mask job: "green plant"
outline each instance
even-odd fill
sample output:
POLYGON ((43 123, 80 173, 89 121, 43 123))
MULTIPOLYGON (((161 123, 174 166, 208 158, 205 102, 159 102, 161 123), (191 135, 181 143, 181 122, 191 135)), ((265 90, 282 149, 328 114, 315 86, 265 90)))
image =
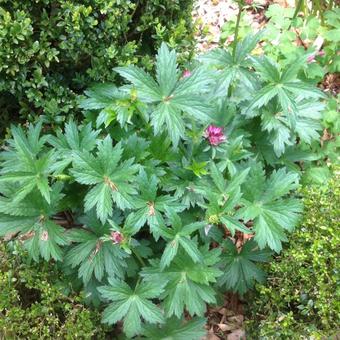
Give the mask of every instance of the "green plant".
POLYGON ((11 233, 25 238, 25 244, 32 258, 59 261, 72 285, 84 287, 88 302, 107 305, 103 313, 103 322, 110 324, 123 320, 123 330, 128 337, 166 332, 179 337, 183 334, 194 339, 203 329, 193 332, 192 324, 202 326, 206 305, 216 303, 216 292, 228 290, 243 293, 266 276, 257 264, 269 260, 273 251, 280 253, 287 232, 293 231, 303 207, 294 192, 299 183, 300 169, 288 156, 310 149, 310 142, 319 137, 319 118, 316 111, 324 94, 299 78, 298 71, 303 63, 302 56, 290 67, 277 65, 267 57, 256 57, 249 55, 259 39, 260 33, 234 45, 232 51, 217 49, 200 58, 195 68, 181 72, 175 54, 164 42, 157 53, 155 76, 134 65, 117 67, 115 71, 128 81, 120 88, 113 84, 95 86, 79 99, 86 118, 81 125, 71 120, 65 124, 64 131, 43 130, 41 122, 25 130, 21 127, 11 127, 12 135, 1 154, 0 199, 0 235, 11 233))
POLYGON ((332 10, 334 6, 334 1, 332 0, 328 1, 324 0, 318 0, 311 3, 307 3, 309 2, 303 0, 299 0, 295 1, 296 4, 294 13, 293 18, 294 20, 298 15, 301 10, 305 15, 311 15, 318 16, 321 20, 322 24, 324 21, 324 13, 328 10, 332 10))
POLYGON ((100 313, 84 307, 81 303, 83 297, 73 294, 65 295, 65 285, 60 281, 62 273, 45 264, 37 264, 27 259, 27 254, 15 241, 6 246, 1 241, 0 249, 0 338, 11 339, 17 338, 44 339, 62 338, 66 339, 98 337, 103 339, 108 332, 100 322, 100 313))
POLYGON ((307 186, 301 191, 305 207, 305 214, 300 227, 291 235, 289 245, 279 257, 267 267, 268 275, 268 284, 264 286, 257 286, 255 295, 249 308, 253 321, 249 324, 250 337, 265 339, 294 339, 309 338, 322 339, 335 336, 339 323, 339 266, 337 257, 339 240, 338 230, 339 224, 339 178, 338 170, 334 172, 333 177, 324 187, 316 186, 307 186))
POLYGON ((0 133, 2 134, 14 117, 26 119, 33 121, 40 114, 46 123, 59 126, 68 116, 73 116, 77 114, 76 96, 94 82, 114 81, 115 77, 111 69, 118 65, 140 63, 150 67, 151 57, 161 40, 169 41, 173 47, 182 48, 182 59, 189 59, 193 49, 192 25, 190 15, 192 0, 180 1, 176 0, 170 2, 162 0, 120 1, 87 0, 83 1, 55 0, 20 1, 3 0, 0 6, 0 101, 2 109, 1 116, 0 133))
MULTIPOLYGON (((271 4, 265 12, 265 16, 268 21, 265 27, 265 33, 261 38, 261 44, 257 49, 256 53, 260 53, 264 50, 264 54, 272 58, 276 61, 287 65, 291 64, 296 58, 306 53, 306 51, 311 54, 306 64, 300 70, 308 80, 317 83, 323 80, 324 76, 328 73, 339 72, 340 67, 338 51, 338 46, 339 36, 338 31, 339 23, 338 19, 339 15, 339 9, 326 10, 324 13, 325 20, 323 24, 314 14, 294 17, 294 8, 287 8, 283 7, 278 4, 271 4)), ((225 23, 222 28, 221 43, 224 43, 225 39, 233 34, 236 24, 234 19, 225 23)), ((252 32, 248 24, 244 19, 244 12, 243 10, 239 27, 239 37, 243 39, 252 32)))
MULTIPOLYGON (((323 135, 320 140, 313 137, 314 132, 304 126, 302 121, 298 130, 303 134, 303 138, 308 139, 312 138, 311 142, 313 153, 303 150, 297 155, 288 156, 285 161, 303 159, 316 161, 304 163, 305 169, 302 183, 323 183, 331 174, 328 168, 328 163, 336 163, 338 158, 339 142, 339 124, 337 84, 337 74, 339 70, 338 39, 338 9, 324 11, 325 22, 321 23, 315 15, 294 16, 294 9, 281 7, 278 3, 269 6, 264 16, 270 20, 266 23, 265 34, 260 35, 260 41, 253 54, 263 53, 273 59, 279 64, 287 67, 298 61, 299 57, 308 54, 307 62, 299 68, 298 77, 306 82, 316 84, 335 97, 329 97, 325 106, 316 105, 313 110, 317 119, 321 119, 321 124, 313 122, 314 129, 323 129, 323 135)), ((278 124, 274 124, 266 118, 263 122, 266 129, 271 132, 273 140, 276 141, 276 152, 278 155, 286 140, 284 128, 277 132, 278 124)), ((239 30, 239 36, 244 39, 249 33, 250 27, 241 20, 239 30)), ((234 68, 227 68, 224 79, 228 82, 234 77, 235 72, 234 68)), ((224 30, 229 36, 234 29, 234 23, 227 22, 224 26, 224 30)), ((237 62, 228 61, 224 64, 237 65, 237 62)), ((258 93, 258 99, 266 99, 261 95, 264 93, 258 93)), ((310 117, 309 112, 304 112, 310 117)), ((300 112, 305 110, 301 107, 300 112)), ((238 77, 245 76, 239 74, 238 77)), ((294 166, 291 162, 289 166, 294 166)))

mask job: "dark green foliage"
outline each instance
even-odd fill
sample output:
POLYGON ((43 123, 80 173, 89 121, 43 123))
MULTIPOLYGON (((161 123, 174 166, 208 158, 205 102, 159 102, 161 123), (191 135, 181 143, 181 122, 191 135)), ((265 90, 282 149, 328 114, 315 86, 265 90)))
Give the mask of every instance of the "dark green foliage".
POLYGON ((227 289, 235 291, 243 294, 248 290, 253 287, 254 283, 257 282, 263 283, 265 279, 265 273, 255 265, 255 262, 269 262, 272 254, 273 253, 265 249, 263 250, 259 249, 255 241, 251 240, 245 243, 239 252, 237 248, 229 239, 224 242, 225 251, 222 257, 222 266, 223 274, 219 279, 219 285, 226 285, 227 289))
POLYGON ((211 80, 208 74, 201 68, 197 68, 190 77, 180 77, 180 72, 178 67, 176 54, 174 50, 170 52, 166 44, 162 44, 158 52, 156 60, 156 80, 142 69, 135 66, 121 67, 115 69, 119 74, 130 82, 137 90, 136 94, 141 102, 150 104, 152 111, 150 117, 155 136, 166 129, 173 144, 177 146, 180 139, 184 137, 185 127, 184 119, 190 117, 198 121, 208 123, 211 119, 209 116, 211 109, 200 95, 204 93, 205 87, 211 80))
POLYGON ((109 279, 110 286, 99 287, 98 289, 104 299, 107 299, 112 302, 106 308, 103 313, 103 322, 107 323, 112 325, 118 321, 123 319, 123 328, 125 333, 129 338, 141 332, 142 328, 141 317, 150 324, 164 323, 164 317, 160 309, 156 305, 151 302, 151 298, 157 298, 163 290, 163 285, 156 281, 152 282, 147 282, 137 283, 135 288, 131 289, 127 283, 113 279, 109 279))
POLYGON ((111 70, 114 66, 140 62, 148 67, 152 61, 148 56, 162 40, 170 41, 171 45, 186 48, 185 59, 189 56, 193 46, 191 16, 190 16, 192 0, 175 1, 155 0, 129 1, 83 0, 36 0, 3 0, 0 5, 0 103, 2 110, 1 114, 0 134, 9 125, 7 120, 20 115, 33 119, 35 115, 43 115, 45 121, 52 124, 59 124, 66 116, 77 113, 76 106, 76 95, 93 82, 112 81, 115 77, 111 70))
POLYGON ((193 261, 190 256, 183 251, 179 251, 171 265, 162 271, 159 261, 149 261, 153 265, 144 269, 142 275, 147 281, 156 282, 165 284, 164 291, 160 296, 164 301, 163 305, 167 318, 174 315, 181 319, 185 308, 191 316, 198 315, 203 316, 206 309, 206 302, 211 304, 216 303, 214 290, 210 284, 216 282, 216 278, 223 273, 214 266, 218 261, 220 253, 219 248, 209 251, 207 247, 202 247, 200 251, 202 255, 202 261, 198 263, 193 261))
POLYGON ((262 250, 267 245, 278 253, 282 248, 282 242, 287 241, 284 230, 292 231, 292 226, 296 225, 298 220, 299 214, 302 210, 302 205, 297 199, 291 198, 285 198, 291 191, 297 187, 298 181, 298 176, 293 173, 287 173, 283 168, 273 172, 269 178, 265 180, 265 174, 261 167, 254 166, 250 174, 248 181, 243 186, 244 195, 242 199, 244 206, 236 213, 246 221, 251 220, 254 222, 254 230, 256 231, 255 240, 262 250))
POLYGON ((88 284, 93 276, 99 281, 103 280, 104 275, 108 275, 110 277, 116 277, 123 278, 126 271, 124 259, 128 255, 117 245, 113 247, 110 239, 103 239, 110 233, 110 225, 107 223, 103 225, 96 217, 93 212, 79 219, 85 225, 84 229, 77 230, 75 229, 69 231, 67 235, 68 240, 77 244, 69 251, 65 257, 65 264, 74 268, 79 266, 78 275, 83 281, 85 285, 88 284))
MULTIPOLYGON (((262 282, 265 276, 256 262, 268 262, 273 250, 278 253, 297 223, 302 209, 299 200, 291 196, 298 185, 301 170, 291 161, 291 171, 284 167, 285 162, 268 159, 268 154, 275 154, 275 144, 266 128, 259 128, 258 123, 268 113, 279 122, 284 115, 290 130, 291 146, 281 150, 283 156, 311 149, 308 137, 295 143, 297 122, 296 115, 307 115, 300 98, 312 97, 308 109, 317 105, 320 92, 299 80, 297 72, 302 63, 282 69, 267 58, 253 58, 249 54, 259 38, 251 37, 240 44, 234 56, 242 61, 242 72, 248 71, 252 78, 241 77, 216 92, 216 84, 232 65, 224 65, 225 71, 214 65, 197 64, 191 71, 181 74, 175 51, 163 43, 158 51, 154 75, 137 66, 122 66, 115 69, 130 83, 120 86, 108 84, 93 87, 80 102, 85 114, 85 123, 77 125, 72 118, 61 130, 42 129, 42 123, 28 125, 27 134, 23 128, 14 127, 1 155, 0 186, 0 234, 20 238, 34 259, 56 260, 65 273, 69 284, 85 291, 86 301, 97 306, 105 304, 102 321, 111 325, 122 322, 122 330, 128 337, 139 336, 162 329, 169 334, 194 336, 192 325, 203 321, 189 318, 204 317, 208 304, 215 304, 218 291, 233 290, 243 294, 257 282, 262 282), (258 102, 257 92, 270 88, 267 100, 258 102), (257 146, 262 142, 267 148, 266 153, 257 146), (301 93, 287 89, 298 85, 301 93), (177 320, 188 319, 188 324, 180 324, 177 320), (277 116, 277 107, 285 112, 277 116), (252 79, 254 87, 250 90, 249 83, 252 79)), ((314 129, 313 123, 308 120, 305 128, 314 129)))
POLYGON ((206 324, 206 319, 202 318, 194 318, 189 321, 183 321, 174 317, 167 320, 165 324, 159 327, 150 325, 143 328, 143 334, 147 339, 152 340, 164 340, 168 339, 177 340, 181 340, 185 339, 190 340, 195 340, 199 339, 204 336, 206 332, 204 328, 205 322, 206 324))
POLYGON ((33 264, 28 260, 26 252, 23 252, 21 247, 14 243, 6 246, 0 242, 0 338, 9 339, 88 339, 94 337, 103 339, 108 331, 100 322, 100 313, 90 310, 81 304, 83 297, 75 295, 66 296, 62 293, 67 291, 62 282, 62 274, 55 269, 51 270, 51 266, 47 264, 33 264))
POLYGON ((305 208, 305 215, 300 227, 290 238, 289 245, 279 257, 266 268, 268 273, 268 284, 264 286, 257 286, 257 294, 249 308, 253 320, 249 326, 250 338, 273 339, 294 339, 309 338, 322 339, 335 336, 340 322, 339 263, 339 218, 340 196, 339 175, 337 170, 336 174, 324 187, 308 186, 301 191, 305 208))

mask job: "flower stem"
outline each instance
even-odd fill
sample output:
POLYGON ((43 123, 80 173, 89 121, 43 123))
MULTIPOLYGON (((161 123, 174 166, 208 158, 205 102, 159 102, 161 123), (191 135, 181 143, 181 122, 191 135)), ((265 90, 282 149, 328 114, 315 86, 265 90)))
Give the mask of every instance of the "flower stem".
POLYGON ((298 15, 300 11, 303 6, 304 0, 298 0, 297 5, 296 3, 296 8, 292 18, 291 19, 288 29, 288 31, 291 27, 293 22, 296 18, 298 15))
POLYGON ((147 266, 146 265, 143 259, 142 258, 136 251, 132 250, 133 253, 142 266, 143 267, 147 266))
MULTIPOLYGON (((239 9, 237 16, 236 24, 235 28, 234 37, 232 54, 232 58, 233 62, 235 62, 236 50, 238 41, 238 35, 240 22, 241 16, 243 9, 243 5, 240 3, 238 3, 239 9)), ((229 84, 228 93, 228 97, 231 97, 232 91, 231 84, 229 84)))
POLYGON ((239 30, 239 28, 241 16, 243 9, 243 5, 239 3, 239 9, 236 22, 234 37, 233 48, 232 57, 233 55, 233 60, 235 61, 236 50, 239 30))

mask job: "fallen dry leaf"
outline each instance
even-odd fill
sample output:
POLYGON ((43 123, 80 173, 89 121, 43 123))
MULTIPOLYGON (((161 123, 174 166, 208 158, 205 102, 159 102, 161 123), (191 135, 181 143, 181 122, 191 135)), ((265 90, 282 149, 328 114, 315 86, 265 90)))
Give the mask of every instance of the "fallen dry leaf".
POLYGON ((234 315, 236 316, 232 316, 228 318, 228 321, 233 322, 240 324, 242 324, 244 320, 244 316, 242 315, 234 315))
POLYGON ((241 340, 246 339, 245 335, 245 331, 243 329, 239 329, 232 332, 233 333, 228 334, 226 339, 229 340, 241 340))
POLYGON ((235 313, 232 311, 224 307, 222 309, 221 307, 218 311, 218 313, 224 316, 233 316, 235 313))
POLYGON ((222 324, 218 324, 218 326, 220 329, 220 330, 224 332, 229 331, 235 330, 239 328, 240 327, 236 324, 230 323, 220 323, 222 324))
POLYGON ((201 338, 201 340, 222 340, 219 337, 214 334, 214 332, 213 328, 210 328, 210 329, 205 337, 201 338))

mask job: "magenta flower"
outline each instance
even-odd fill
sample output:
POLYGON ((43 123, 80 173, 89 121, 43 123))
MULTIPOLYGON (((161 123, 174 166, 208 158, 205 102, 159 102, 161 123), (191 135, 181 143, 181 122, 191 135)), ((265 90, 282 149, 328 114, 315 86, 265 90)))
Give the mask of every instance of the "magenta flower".
POLYGON ((111 235, 110 238, 114 244, 120 244, 123 240, 123 235, 121 233, 117 231, 113 231, 112 233, 111 231, 111 235))
POLYGON ((185 69, 182 75, 183 78, 186 78, 191 76, 191 72, 190 71, 186 69, 186 71, 185 69))
POLYGON ((318 53, 318 56, 322 56, 320 57, 325 56, 325 51, 324 50, 320 50, 318 53))
POLYGON ((221 127, 216 126, 212 125, 209 125, 205 131, 204 133, 204 137, 207 138, 210 144, 216 146, 222 143, 226 140, 226 137, 223 132, 223 128, 221 127))

